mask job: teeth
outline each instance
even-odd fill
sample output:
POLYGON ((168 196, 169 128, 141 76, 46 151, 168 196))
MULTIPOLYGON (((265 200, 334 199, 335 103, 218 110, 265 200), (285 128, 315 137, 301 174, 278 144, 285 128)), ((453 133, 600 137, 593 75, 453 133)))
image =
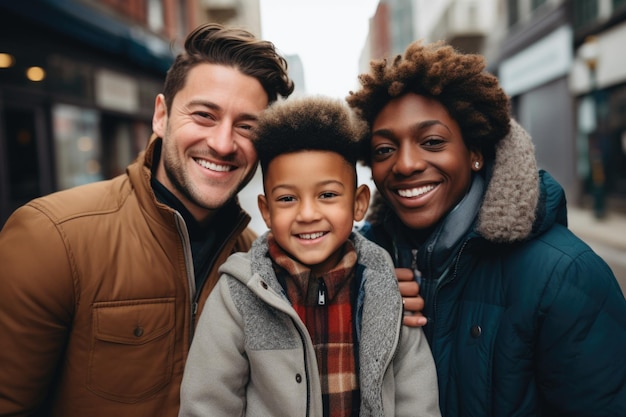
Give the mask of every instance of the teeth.
POLYGON ((322 232, 316 232, 318 233, 303 234, 299 234, 298 237, 302 239, 310 240, 318 238, 324 235, 324 233, 322 232))
POLYGON ((230 171, 232 167, 227 165, 220 165, 213 163, 200 159, 195 159, 196 162, 203 167, 207 169, 214 170, 212 171, 225 172, 230 171))
POLYGON ((422 195, 434 189, 436 185, 429 185, 425 186, 411 189, 401 189, 397 190, 397 192, 400 196, 408 198, 410 197, 414 197, 422 195))

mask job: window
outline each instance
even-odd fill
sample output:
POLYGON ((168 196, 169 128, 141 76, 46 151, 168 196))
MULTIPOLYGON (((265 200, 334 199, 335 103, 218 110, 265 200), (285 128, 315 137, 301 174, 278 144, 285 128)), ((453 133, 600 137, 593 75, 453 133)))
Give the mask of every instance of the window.
POLYGON ((64 189, 104 179, 101 163, 100 116, 99 111, 68 105, 59 104, 54 106, 52 111, 54 143, 55 148, 57 188, 64 189))
POLYGON ((509 0, 507 1, 508 7, 508 25, 511 26, 515 25, 517 23, 519 19, 518 0, 509 0))
POLYGON ((532 0, 531 6, 532 4, 532 10, 534 10, 538 8, 546 3, 546 0, 532 0))
POLYGON ((163 30, 164 26, 164 16, 163 5, 162 0, 147 0, 147 19, 148 27, 153 31, 159 33, 163 30))
POLYGON ((589 25, 598 19, 598 0, 574 0, 573 4, 574 14, 574 25, 575 29, 579 29, 589 25))

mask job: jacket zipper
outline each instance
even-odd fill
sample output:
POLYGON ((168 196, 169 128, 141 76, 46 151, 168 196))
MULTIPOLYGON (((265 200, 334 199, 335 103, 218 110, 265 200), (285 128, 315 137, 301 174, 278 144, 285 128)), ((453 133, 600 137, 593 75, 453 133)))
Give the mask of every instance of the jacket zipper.
MULTIPOLYGON (((438 311, 437 296, 440 289, 447 285, 451 283, 456 279, 458 270, 458 266, 462 253, 467 245, 470 239, 465 240, 458 253, 455 260, 454 264, 454 268, 451 276, 447 279, 440 283, 440 285, 436 286, 434 290, 435 292, 433 298, 433 311, 436 318, 438 315, 438 311)), ((433 326, 431 334, 433 337, 431 340, 434 340, 435 326, 433 326)), ((434 322, 437 323, 437 319, 435 318, 434 322)))
POLYGON ((317 303, 319 306, 326 305, 326 299, 327 291, 325 283, 323 279, 319 277, 318 282, 318 303, 317 303))

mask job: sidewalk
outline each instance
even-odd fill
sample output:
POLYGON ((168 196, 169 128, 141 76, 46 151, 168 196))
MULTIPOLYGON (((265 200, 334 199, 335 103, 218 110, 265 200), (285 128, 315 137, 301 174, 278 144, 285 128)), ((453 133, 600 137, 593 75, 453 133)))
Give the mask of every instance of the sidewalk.
POLYGON ((606 218, 600 219, 595 218, 592 211, 573 207, 568 207, 568 226, 575 234, 589 245, 611 268, 625 295, 626 295, 626 215, 614 212, 608 212, 606 218))
POLYGON ((600 243, 624 252, 626 257, 626 215, 609 211, 604 219, 596 219, 591 210, 586 210, 571 206, 568 206, 568 227, 582 239, 600 243))

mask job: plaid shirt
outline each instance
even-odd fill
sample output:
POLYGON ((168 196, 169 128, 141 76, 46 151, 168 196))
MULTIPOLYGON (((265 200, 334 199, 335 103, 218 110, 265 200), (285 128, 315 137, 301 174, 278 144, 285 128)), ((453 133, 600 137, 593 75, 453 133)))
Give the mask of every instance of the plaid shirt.
POLYGON ((273 261, 277 277, 286 290, 289 300, 308 330, 315 349, 321 383, 324 417, 340 417, 358 416, 360 399, 357 361, 357 350, 354 338, 353 312, 351 294, 351 285, 354 281, 357 255, 352 242, 347 241, 343 248, 344 256, 335 268, 319 277, 312 277, 310 269, 290 257, 278 245, 270 232, 268 236, 269 254, 273 261))

